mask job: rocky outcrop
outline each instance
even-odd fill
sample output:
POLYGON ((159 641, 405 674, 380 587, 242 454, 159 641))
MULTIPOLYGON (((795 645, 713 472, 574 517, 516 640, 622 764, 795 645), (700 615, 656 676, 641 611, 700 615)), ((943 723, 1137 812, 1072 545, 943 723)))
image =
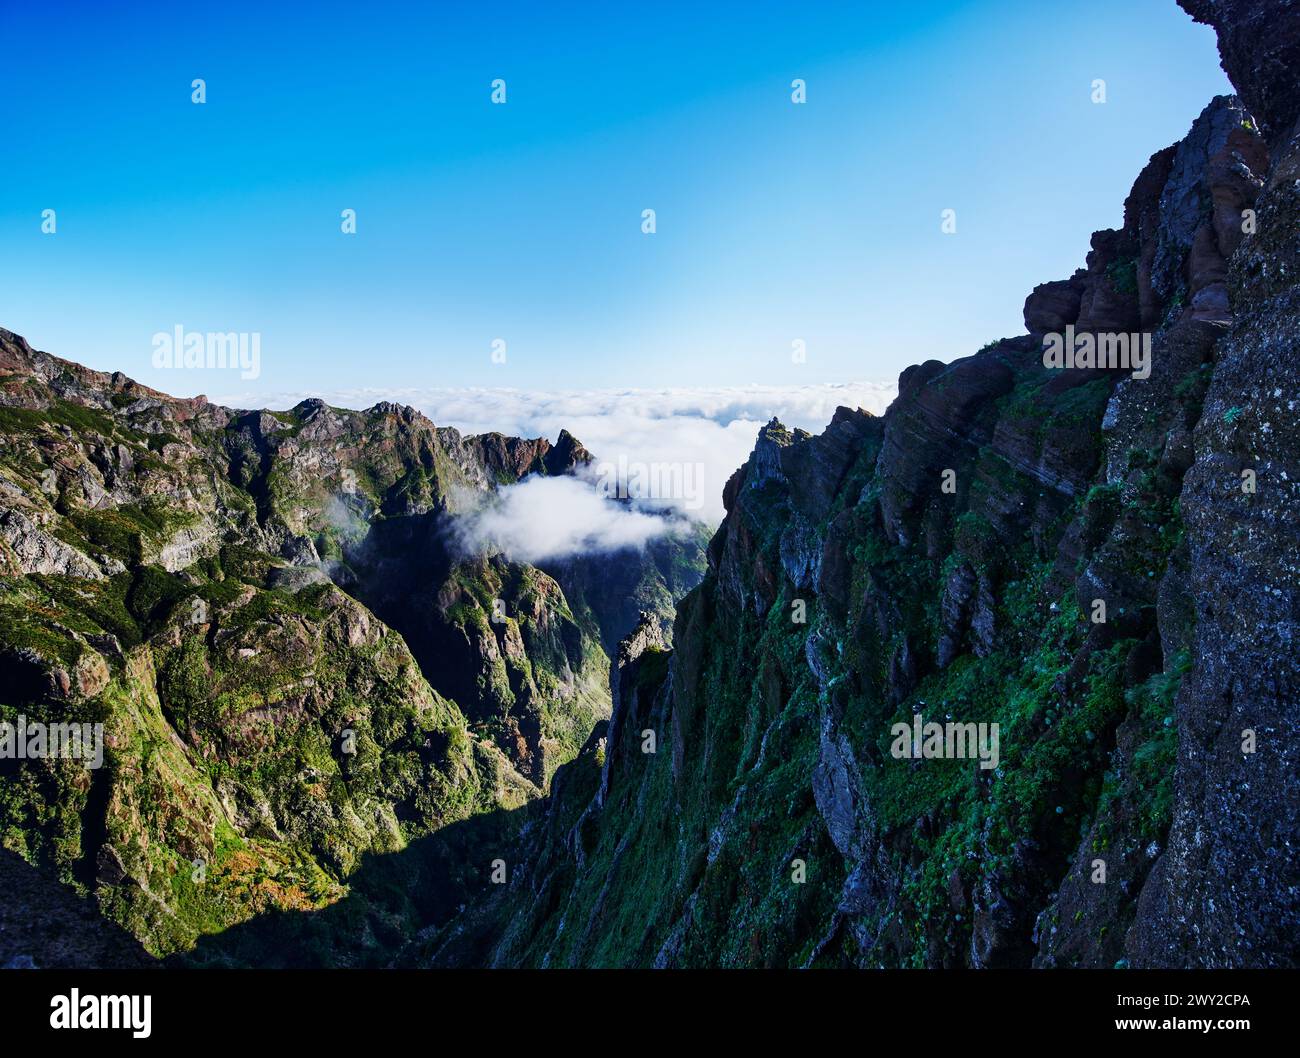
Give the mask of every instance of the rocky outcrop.
POLYGON ((497 433, 481 434, 469 439, 469 443, 476 452, 491 480, 503 482, 516 481, 532 473, 540 473, 554 476, 569 473, 593 460, 592 455, 566 430, 561 430, 555 446, 544 438, 530 439, 507 437, 497 433))
POLYGON ((1069 279, 1036 286, 1024 305, 1026 328, 1035 335, 1064 331, 1071 324, 1077 331, 1125 333, 1155 329, 1184 311, 1202 320, 1227 318, 1226 262, 1243 239, 1244 211, 1253 204, 1268 164, 1267 150, 1245 106, 1236 97, 1219 97, 1208 105, 1181 142, 1154 155, 1136 181, 1126 202, 1123 228, 1095 233, 1086 267, 1069 279))
POLYGON ((22 574, 51 574, 89 579, 103 579, 104 574, 88 557, 45 532, 18 510, 0 511, 0 538, 9 557, 8 564, 11 569, 22 574))
POLYGON ((1300 86, 1294 74, 1300 66, 1300 13, 1292 3, 1273 0, 1179 0, 1179 4, 1197 21, 1214 27, 1225 72, 1270 142, 1291 133, 1300 111, 1300 86))
POLYGON ((607 729, 605 758, 594 806, 602 808, 609 794, 615 760, 622 764, 626 758, 626 753, 608 751, 608 746, 621 746, 629 732, 644 742, 644 731, 649 729, 640 726, 648 717, 654 702, 646 697, 646 687, 652 695, 658 691, 662 674, 662 664, 668 652, 668 644, 657 614, 642 612, 635 628, 619 645, 617 659, 619 693, 607 729))

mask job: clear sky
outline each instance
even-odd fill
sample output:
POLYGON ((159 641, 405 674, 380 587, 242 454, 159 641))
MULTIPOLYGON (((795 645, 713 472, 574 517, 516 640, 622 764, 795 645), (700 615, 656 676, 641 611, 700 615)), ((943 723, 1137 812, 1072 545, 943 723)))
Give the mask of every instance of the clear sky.
POLYGON ((1148 155, 1180 137, 1213 94, 1229 91, 1208 29, 1194 24, 1171 0, 913 0, 907 3, 427 3, 303 4, 296 15, 273 3, 134 4, 2 3, 5 56, 0 116, 7 149, 0 177, 0 322, 46 350, 177 393, 244 398, 355 387, 500 386, 538 388, 782 385, 883 378, 926 358, 952 359, 1019 329, 1028 289, 1082 265, 1091 230, 1121 223, 1123 198, 1148 155), (262 374, 256 380, 152 369, 152 335, 180 324, 190 331, 259 332, 262 374), (340 232, 340 211, 356 210, 357 234, 340 232), (957 234, 940 232, 942 210, 957 210, 957 234), (57 210, 57 234, 41 233, 42 210, 57 210), (192 79, 206 79, 207 103, 191 103, 192 79), (492 79, 506 80, 507 104, 491 103, 492 79), (791 103, 792 79, 806 80, 807 104, 791 103), (640 231, 645 208, 657 210, 657 233, 640 231), (1091 102, 1095 78, 1106 80, 1107 102, 1091 102), (792 363, 793 340, 806 342, 807 363, 792 363), (490 359, 496 338, 506 340, 506 364, 490 359))

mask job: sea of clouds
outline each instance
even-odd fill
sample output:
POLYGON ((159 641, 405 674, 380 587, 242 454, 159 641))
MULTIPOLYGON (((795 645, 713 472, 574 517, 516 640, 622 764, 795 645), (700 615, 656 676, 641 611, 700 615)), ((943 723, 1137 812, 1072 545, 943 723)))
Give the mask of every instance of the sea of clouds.
MULTIPOLYGON (((685 518, 716 526, 723 518, 722 492, 727 479, 748 458, 760 427, 774 417, 789 427, 820 434, 840 405, 881 414, 897 393, 894 382, 863 382, 820 385, 604 390, 538 392, 509 389, 363 389, 317 394, 334 406, 365 408, 383 399, 414 406, 439 426, 451 426, 466 434, 495 432, 507 435, 554 439, 565 428, 595 456, 596 463, 580 478, 533 478, 502 490, 463 518, 460 531, 468 547, 497 548, 519 560, 534 562, 576 554, 644 546, 651 539, 680 530, 685 518), (636 475, 636 467, 667 468, 659 480, 676 482, 677 488, 646 495, 646 475, 636 475), (623 481, 631 495, 619 503, 606 495, 611 480, 623 481), (633 468, 632 475, 609 473, 620 466, 633 468)), ((291 394, 275 399, 273 406, 292 406, 306 394, 291 394)))

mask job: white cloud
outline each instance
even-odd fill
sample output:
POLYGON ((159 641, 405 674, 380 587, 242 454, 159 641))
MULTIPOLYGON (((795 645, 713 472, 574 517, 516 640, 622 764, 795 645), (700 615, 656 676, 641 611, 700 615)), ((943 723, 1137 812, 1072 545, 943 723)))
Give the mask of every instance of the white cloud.
POLYGON ((508 389, 363 389, 314 394, 285 394, 271 401, 271 407, 289 407, 308 395, 319 396, 337 407, 367 407, 383 399, 413 405, 440 426, 452 426, 467 434, 490 432, 554 440, 563 427, 580 440, 602 464, 639 464, 670 469, 664 477, 689 482, 691 495, 670 495, 657 498, 713 525, 723 517, 722 491, 727 479, 748 457, 760 426, 775 416, 787 425, 820 434, 838 406, 859 407, 880 415, 896 394, 896 385, 889 381, 783 387, 761 386, 532 392, 508 389))
POLYGON ((533 477, 500 490, 478 509, 457 519, 455 530, 463 547, 475 551, 496 548, 515 560, 532 563, 579 554, 643 548, 650 540, 674 531, 683 523, 660 515, 647 513, 605 498, 587 482, 573 477, 533 477))

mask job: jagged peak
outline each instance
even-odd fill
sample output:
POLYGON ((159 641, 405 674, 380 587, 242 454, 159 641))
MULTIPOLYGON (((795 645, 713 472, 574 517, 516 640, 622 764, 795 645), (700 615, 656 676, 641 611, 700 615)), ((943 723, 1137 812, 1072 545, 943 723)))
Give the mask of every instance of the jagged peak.
POLYGON ((648 650, 668 650, 668 645, 664 638, 661 619, 655 614, 642 610, 639 614, 636 626, 619 642, 617 662, 620 669, 638 659, 648 650))
POLYGON ((380 401, 365 410, 365 414, 372 416, 384 416, 391 415, 406 423, 413 423, 419 420, 427 420, 423 414, 412 406, 390 401, 380 401))
POLYGON ((848 421, 868 420, 878 418, 870 411, 861 407, 850 408, 844 404, 836 407, 831 420, 831 426, 848 421))
POLYGON ((578 465, 585 465, 593 461, 594 457, 567 429, 562 428, 554 445, 549 448, 544 457, 547 473, 553 475, 572 472, 578 465))
POLYGON ((791 443, 793 439, 793 433, 774 415, 769 422, 759 429, 757 442, 769 441, 782 446, 791 443))

